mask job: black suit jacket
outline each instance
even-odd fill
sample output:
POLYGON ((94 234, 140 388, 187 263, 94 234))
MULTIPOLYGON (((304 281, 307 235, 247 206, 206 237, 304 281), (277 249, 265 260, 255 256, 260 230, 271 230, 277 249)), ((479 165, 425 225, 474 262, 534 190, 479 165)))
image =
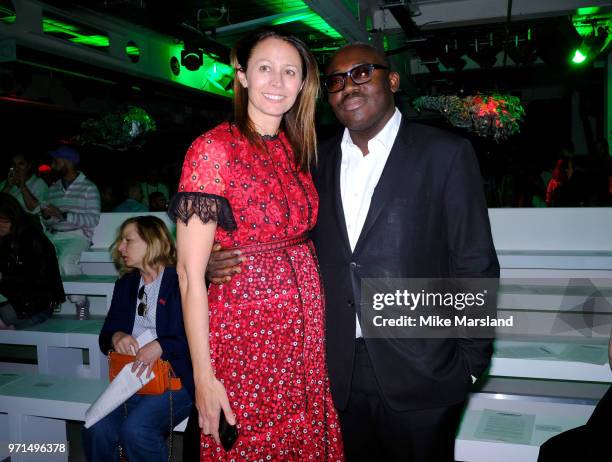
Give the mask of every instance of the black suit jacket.
MULTIPOLYGON (((183 385, 193 398, 194 394, 194 386, 193 373, 186 335, 184 328, 181 300, 176 269, 172 267, 166 267, 162 279, 157 302, 156 323, 157 340, 160 344, 163 352, 162 359, 169 361, 176 375, 180 378, 183 385)), ((140 280, 140 274, 137 270, 123 276, 115 284, 111 305, 99 337, 100 350, 106 355, 112 348, 112 337, 118 330, 131 334, 135 322, 137 294, 140 280)))
MULTIPOLYGON (((360 299, 359 287, 361 278, 499 277, 499 267, 493 243, 477 160, 469 141, 438 129, 403 121, 373 196, 368 214, 354 251, 350 250, 340 192, 341 135, 321 145, 319 166, 313 174, 320 198, 318 222, 313 234, 325 286, 326 306, 327 356, 332 393, 337 407, 344 410, 349 396, 354 356, 355 334, 355 315, 360 299)), ((492 352, 492 339, 371 339, 366 342, 380 389, 389 406, 397 411, 445 406, 465 400, 471 384, 471 375, 478 377, 488 366, 492 352)))

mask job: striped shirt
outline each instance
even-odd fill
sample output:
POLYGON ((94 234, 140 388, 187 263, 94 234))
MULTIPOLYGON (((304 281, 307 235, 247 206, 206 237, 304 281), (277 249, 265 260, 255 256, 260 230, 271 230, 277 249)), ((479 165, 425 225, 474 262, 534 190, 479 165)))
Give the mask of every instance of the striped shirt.
MULTIPOLYGON (((48 187, 43 179, 33 174, 29 179, 24 182, 26 186, 32 194, 39 202, 43 202, 47 201, 48 187)), ((18 201, 23 208, 28 212, 21 189, 14 184, 7 192, 18 200, 18 201)), ((6 179, 0 183, 0 191, 4 190, 6 183, 6 179)), ((36 210, 31 211, 31 213, 37 213, 38 206, 36 210)))
POLYGON ((147 307, 144 316, 138 315, 137 308, 141 301, 141 300, 137 298, 135 307, 136 313, 132 335, 135 339, 147 330, 150 330, 153 337, 155 340, 157 337, 156 326, 156 313, 160 287, 164 272, 163 268, 154 281, 148 284, 145 284, 141 276, 138 292, 144 284, 145 297, 143 297, 146 302, 147 307))
POLYGON ((66 220, 55 217, 43 220, 48 230, 52 232, 62 231, 81 230, 86 237, 91 240, 94 230, 98 223, 100 218, 100 197, 98 189, 92 181, 86 178, 81 171, 75 179, 65 190, 61 179, 54 183, 49 189, 47 202, 67 213, 66 220))

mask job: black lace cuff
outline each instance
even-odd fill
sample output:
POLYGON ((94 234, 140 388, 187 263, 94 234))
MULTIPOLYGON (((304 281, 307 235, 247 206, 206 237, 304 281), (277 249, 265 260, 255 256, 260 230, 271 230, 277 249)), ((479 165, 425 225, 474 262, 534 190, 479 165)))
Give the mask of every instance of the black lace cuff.
POLYGON ((216 221, 218 225, 228 231, 235 230, 237 227, 230 205, 227 199, 218 195, 195 192, 179 192, 173 197, 168 209, 168 215, 174 221, 179 220, 186 224, 195 213, 204 223, 211 221, 216 221))

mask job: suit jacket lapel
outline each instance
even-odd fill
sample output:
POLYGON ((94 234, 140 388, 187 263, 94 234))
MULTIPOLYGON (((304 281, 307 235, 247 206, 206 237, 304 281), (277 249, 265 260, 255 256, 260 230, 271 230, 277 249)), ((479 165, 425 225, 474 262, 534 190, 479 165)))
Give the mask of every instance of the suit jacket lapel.
MULTIPOLYGON (((167 324, 165 316, 167 315, 166 305, 171 287, 171 280, 170 269, 167 267, 165 267, 161 282, 158 296, 158 300, 155 301, 156 305, 156 326, 164 326, 167 324), (165 318, 161 318, 162 315, 165 318)), ((160 335, 158 330, 158 336, 160 335)))
POLYGON ((340 182, 341 163, 342 159, 341 146, 341 138, 339 139, 333 161, 334 162, 332 176, 333 185, 330 189, 334 197, 337 226, 340 233, 348 254, 352 254, 351 250, 342 202, 340 182))
POLYGON ((134 271, 130 277, 131 277, 128 288, 129 294, 129 299, 131 303, 127 311, 130 322, 133 330, 133 328, 135 321, 138 292, 140 280, 140 275, 138 271, 134 271))
POLYGON ((403 116, 399 130, 381 176, 373 193, 368 212, 354 251, 355 254, 359 252, 368 233, 376 221, 380 213, 386 204, 393 196, 393 191, 405 182, 409 171, 408 165, 410 144, 408 138, 408 127, 403 116))

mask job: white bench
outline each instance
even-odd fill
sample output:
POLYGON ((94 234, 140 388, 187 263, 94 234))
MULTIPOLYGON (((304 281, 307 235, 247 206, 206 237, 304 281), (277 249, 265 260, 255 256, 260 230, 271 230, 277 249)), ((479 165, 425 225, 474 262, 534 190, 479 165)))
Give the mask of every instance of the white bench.
MULTIPOLYGON (((551 208, 547 209, 489 209, 492 232, 501 268, 501 284, 498 296, 498 311, 500 316, 514 316, 522 321, 523 332, 512 329, 498 329, 498 335, 511 334, 524 336, 519 340, 537 342, 570 342, 579 339, 596 342, 607 342, 612 324, 612 229, 612 208, 551 208)), ((524 363, 519 359, 496 359, 490 373, 507 372, 530 375, 530 371, 523 372, 515 367, 524 363)), ((533 359, 524 361, 527 370, 535 370, 542 365, 542 371, 553 371, 554 365, 549 367, 533 359)), ((606 380, 611 380, 606 371, 601 371, 606 380)), ((583 372, 588 365, 581 365, 583 372)))
MULTIPOLYGON (((458 460, 477 462, 490 462, 492 454, 496 453, 496 459, 503 462, 536 461, 540 443, 562 431, 584 424, 594 408, 594 403, 542 400, 538 398, 505 396, 479 393, 471 395, 457 438, 455 455, 458 460), (515 444, 504 441, 478 438, 476 430, 484 409, 535 415, 535 429, 528 444, 515 444)), ((65 420, 84 421, 85 411, 103 391, 108 383, 104 380, 76 379, 45 375, 22 376, 0 374, 0 412, 7 415, 0 417, 0 433, 8 436, 7 440, 15 442, 40 442, 67 443, 65 420)), ((40 455, 21 455, 13 458, 14 461, 36 461, 40 455)), ((43 460, 68 461, 67 452, 43 460)), ((175 427, 175 431, 184 431, 186 420, 175 427)), ((0 453, 0 458, 9 455, 0 453)))
POLYGON ((117 277, 114 275, 77 275, 73 276, 63 276, 62 280, 65 294, 68 295, 80 295, 105 296, 106 310, 107 313, 110 308, 114 287, 117 277))
POLYGON ((456 460, 475 462, 490 462, 494 459, 498 462, 536 462, 540 445, 551 437, 566 430, 585 424, 595 407, 595 403, 576 400, 563 400, 528 396, 504 395, 484 393, 476 393, 471 395, 464 413, 456 442, 455 455, 456 460), (485 409, 507 413, 535 416, 535 422, 528 442, 520 444, 510 441, 504 437, 498 439, 494 437, 484 438, 477 430, 485 409))
MULTIPOLYGON (((540 379, 568 381, 603 382, 612 382, 612 372, 607 360, 607 353, 608 347, 607 342, 600 341, 582 342, 575 341, 571 342, 513 341, 497 339, 494 345, 495 352, 488 372, 488 376, 540 379), (564 348, 577 348, 577 353, 580 353, 580 348, 593 348, 606 363, 596 364, 584 362, 564 360, 562 355, 564 348), (542 349, 543 354, 539 357, 520 357, 522 348, 532 350, 542 349), (517 353, 504 353, 504 348, 509 352, 513 350, 517 353)), ((531 352, 526 356, 532 356, 531 352)))
MULTIPOLYGON (((516 209, 488 209, 494 240, 502 270, 502 277, 563 277, 569 274, 573 277, 612 277, 612 243, 610 237, 612 233, 612 208, 568 208, 532 209, 528 208, 516 209)), ((120 225, 127 219, 136 215, 131 213, 103 213, 94 232, 92 247, 81 254, 81 261, 85 274, 98 275, 117 275, 109 251, 120 225)), ((176 226, 165 213, 146 212, 142 215, 155 215, 164 221, 174 235, 176 226)))
MULTIPOLYGON (((29 329, 16 331, 6 330, 0 332, 0 344, 32 345, 37 347, 38 373, 43 373, 94 378, 107 377, 107 358, 99 351, 98 336, 104 320, 88 320, 82 321, 56 317, 29 329), (88 350, 90 365, 82 365, 82 349, 88 350)), ((591 364, 584 362, 564 361, 560 358, 564 348, 571 346, 600 349, 601 357, 606 358, 607 344, 602 339, 588 342, 576 340, 561 342, 557 341, 511 340, 496 339, 495 344, 495 352, 488 376, 495 376, 550 379, 555 380, 574 380, 598 382, 612 382, 612 374, 607 363, 601 364, 591 364), (538 358, 531 353, 526 357, 520 358, 521 348, 537 349, 542 347, 544 353, 538 358), (508 355, 509 348, 514 348, 516 353, 508 355)))
MULTIPOLYGON (((66 453, 47 454, 43 457, 39 454, 20 454, 11 456, 12 462, 68 461, 66 420, 84 421, 86 410, 108 386, 108 379, 92 379, 43 375, 0 374, 0 435, 5 435, 2 440, 14 442, 38 442, 66 443, 66 453)), ((0 448, 0 460, 8 456, 6 444, 0 448)), ((175 431, 184 431, 186 419, 175 427, 175 431)))
POLYGON ((612 278, 612 208, 506 208, 502 209, 489 209, 489 214, 493 238, 500 263, 502 278, 612 278))
POLYGON ((502 277, 498 300, 498 315, 504 317, 511 315, 522 320, 522 331, 498 329, 491 366, 477 386, 487 394, 473 395, 463 418, 456 449, 456 459, 473 462, 490 461, 493 453, 499 461, 536 461, 540 445, 556 433, 584 424, 612 379, 610 367, 605 360, 612 315, 612 209, 608 208, 556 209, 489 209, 489 215, 502 277), (484 408, 536 415, 536 427, 529 444, 479 440, 473 435, 484 408), (595 348, 603 359, 600 364, 565 360, 564 349, 571 348, 595 348), (555 432, 541 432, 542 428, 555 428, 555 432), (543 353, 540 358, 533 352, 541 348, 543 353))
MULTIPOLYGON (((108 367, 107 358, 100 351, 98 341, 99 333, 103 323, 101 319, 79 320, 58 317, 54 317, 42 323, 24 330, 0 330, 0 344, 25 345, 35 346, 37 350, 37 366, 36 371, 41 374, 89 378, 102 378, 108 376, 108 367), (83 350, 88 350, 89 364, 83 364, 83 350)), ((0 363, 0 369, 5 372, 18 370, 10 363, 0 363)))

